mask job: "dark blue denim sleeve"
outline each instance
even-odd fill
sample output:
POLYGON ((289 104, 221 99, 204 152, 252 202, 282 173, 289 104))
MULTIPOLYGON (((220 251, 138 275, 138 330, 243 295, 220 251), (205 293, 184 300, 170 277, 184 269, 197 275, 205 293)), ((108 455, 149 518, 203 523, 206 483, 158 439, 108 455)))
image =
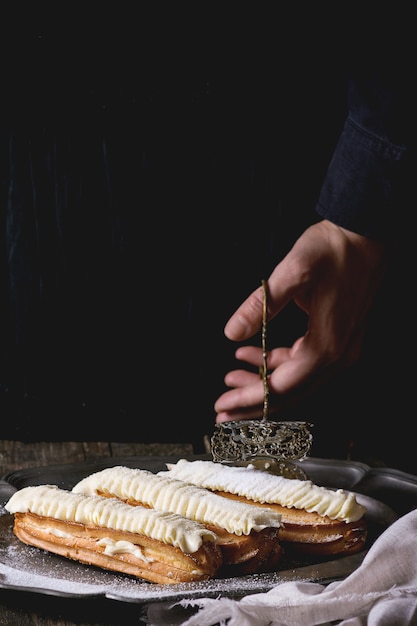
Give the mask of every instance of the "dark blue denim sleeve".
POLYGON ((381 139, 365 129, 360 127, 352 117, 348 117, 332 158, 322 187, 317 206, 319 215, 349 230, 377 239, 385 239, 392 235, 391 223, 397 197, 400 193, 397 187, 402 176, 401 164, 406 157, 406 147, 398 146, 381 139))
POLYGON ((316 209, 320 216, 352 231, 380 240, 390 240, 398 234, 398 217, 405 214, 404 203, 410 202, 410 185, 415 165, 415 96, 411 78, 414 73, 408 74, 404 59, 387 54, 380 57, 377 63, 367 65, 364 59, 360 59, 350 78, 348 93, 348 115, 329 165, 321 190, 316 209))

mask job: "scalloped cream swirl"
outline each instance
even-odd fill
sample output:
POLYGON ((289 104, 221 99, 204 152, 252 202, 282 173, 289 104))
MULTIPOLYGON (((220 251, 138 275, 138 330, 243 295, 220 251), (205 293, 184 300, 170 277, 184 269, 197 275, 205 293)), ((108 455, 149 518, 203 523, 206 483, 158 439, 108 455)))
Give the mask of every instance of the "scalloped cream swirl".
POLYGON ((308 512, 314 512, 322 516, 326 516, 333 520, 342 520, 348 523, 358 521, 366 512, 366 508, 357 501, 355 494, 342 489, 334 490, 319 486, 308 480, 290 479, 257 470, 254 466, 238 467, 224 465, 210 461, 180 459, 176 464, 167 463, 167 471, 159 472, 159 475, 168 475, 173 477, 213 491, 222 491, 245 497, 260 503, 278 504, 290 508, 302 509, 308 512))
POLYGON ((200 522, 224 529, 237 535, 248 535, 252 530, 259 531, 268 527, 280 528, 281 524, 281 515, 270 509, 262 509, 256 506, 237 501, 229 501, 225 504, 225 499, 204 489, 167 475, 155 474, 147 470, 138 469, 121 466, 114 466, 92 474, 83 479, 73 488, 74 492, 89 495, 103 494, 127 500, 135 501, 161 511, 169 511, 200 522))
POLYGON ((178 547, 185 553, 194 553, 199 549, 204 541, 217 541, 216 535, 201 524, 197 522, 167 511, 159 511, 139 506, 133 507, 119 500, 102 496, 86 496, 69 491, 63 490, 54 485, 43 485, 39 486, 28 486, 14 493, 4 507, 10 513, 25 513, 30 512, 40 516, 53 518, 63 521, 80 523, 86 525, 144 535, 156 540, 178 547))

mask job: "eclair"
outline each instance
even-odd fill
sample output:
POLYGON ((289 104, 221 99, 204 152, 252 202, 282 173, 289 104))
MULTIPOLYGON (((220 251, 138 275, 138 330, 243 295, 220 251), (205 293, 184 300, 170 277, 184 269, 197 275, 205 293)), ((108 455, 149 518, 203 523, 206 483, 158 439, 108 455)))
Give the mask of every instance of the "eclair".
POLYGON ((61 489, 54 485, 28 486, 14 493, 4 507, 14 516, 14 533, 24 543, 83 563, 145 579, 152 582, 168 584, 206 580, 216 576, 223 561, 216 535, 202 524, 173 513, 139 506, 133 507, 119 500, 98 496, 88 496, 61 489))
POLYGON ((227 569, 231 575, 265 572, 274 569, 281 558, 283 552, 279 537, 281 526, 281 514, 271 509, 262 509, 248 502, 228 501, 207 490, 166 475, 157 475, 147 470, 116 466, 92 474, 86 477, 73 487, 73 492, 88 495, 97 495, 119 499, 131 505, 147 506, 160 511, 169 511, 201 523, 216 534, 223 557, 222 573, 227 569))
POLYGON ((334 490, 317 485, 309 480, 291 479, 261 471, 252 466, 232 466, 210 461, 180 459, 176 464, 168 463, 167 470, 157 473, 162 476, 166 475, 207 489, 232 501, 249 502, 259 507, 272 509, 280 514, 283 527, 280 531, 280 540, 284 547, 305 555, 324 556, 353 554, 363 549, 367 536, 366 508, 358 502, 354 493, 339 489, 334 490))

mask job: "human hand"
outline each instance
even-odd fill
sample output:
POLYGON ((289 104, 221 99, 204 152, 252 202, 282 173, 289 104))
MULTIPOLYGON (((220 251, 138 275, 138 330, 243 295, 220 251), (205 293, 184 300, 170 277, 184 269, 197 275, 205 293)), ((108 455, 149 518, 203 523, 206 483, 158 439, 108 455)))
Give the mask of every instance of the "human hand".
MULTIPOLYGON (((322 384, 338 371, 355 363, 360 356, 367 317, 377 290, 383 277, 386 261, 386 247, 380 243, 342 228, 326 219, 310 227, 303 233, 283 260, 277 265, 267 281, 268 299, 268 323, 292 300, 307 314, 307 331, 289 347, 277 347, 268 351, 269 412, 278 412, 322 384)), ((261 418, 264 399, 264 384, 259 375, 252 371, 238 369, 229 372, 225 377, 225 384, 231 388, 218 398, 215 404, 216 423, 234 420, 261 418)), ((226 324, 225 335, 233 341, 244 341, 257 333, 262 326, 264 291, 262 285, 242 303, 226 324)), ((259 369, 263 364, 262 347, 242 346, 235 351, 236 358, 259 369)))

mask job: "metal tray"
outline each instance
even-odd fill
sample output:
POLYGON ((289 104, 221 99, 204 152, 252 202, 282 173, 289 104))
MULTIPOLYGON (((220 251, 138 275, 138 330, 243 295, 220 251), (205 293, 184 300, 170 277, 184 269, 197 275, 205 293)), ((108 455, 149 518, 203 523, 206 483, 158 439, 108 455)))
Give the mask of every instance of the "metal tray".
MULTIPOLYGON (((125 575, 112 573, 92 566, 86 566, 23 544, 14 535, 12 529, 13 517, 7 513, 3 506, 14 491, 29 485, 54 484, 69 490, 81 479, 91 473, 110 466, 121 465, 146 469, 156 472, 165 469, 167 462, 175 462, 179 457, 142 457, 114 457, 87 463, 56 465, 19 470, 9 474, 0 483, 0 588, 75 598, 103 596, 110 599, 126 602, 147 603, 166 601, 177 601, 188 598, 227 596, 235 598, 254 593, 265 592, 285 580, 302 580, 326 583, 346 577, 360 565, 369 547, 381 533, 399 517, 390 506, 368 494, 362 494, 352 487, 362 484, 369 492, 369 483, 365 480, 370 471, 367 465, 310 458, 303 461, 303 468, 311 479, 318 484, 355 491, 358 500, 368 508, 369 538, 365 550, 358 554, 319 562, 293 561, 284 557, 281 570, 268 574, 261 574, 232 578, 218 578, 205 582, 168 585, 153 584, 125 575)), ((417 497, 417 479, 415 479, 412 497, 417 497)), ((188 458, 210 458, 202 455, 188 458)), ((408 490, 412 481, 406 481, 408 490)))

